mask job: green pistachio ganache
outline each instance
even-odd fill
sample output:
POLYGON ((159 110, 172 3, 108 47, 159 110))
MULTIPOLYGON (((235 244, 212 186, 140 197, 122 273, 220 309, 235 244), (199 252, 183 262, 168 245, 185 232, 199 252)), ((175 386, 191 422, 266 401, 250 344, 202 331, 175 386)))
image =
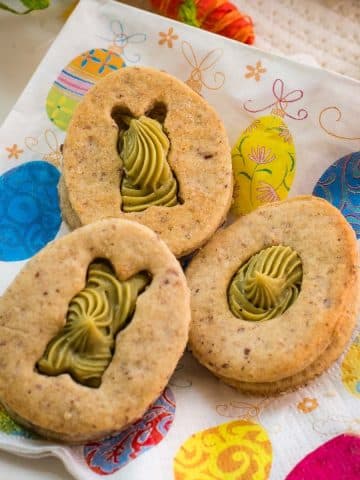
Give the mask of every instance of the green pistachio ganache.
POLYGON ((100 387, 102 375, 112 359, 115 343, 116 334, 128 323, 134 312, 138 295, 143 291, 150 281, 149 276, 145 273, 138 273, 128 280, 122 281, 117 279, 111 266, 106 261, 95 261, 89 265, 86 285, 70 302, 64 327, 48 344, 42 357, 37 364, 37 368, 40 373, 52 376, 68 373, 80 384, 91 387, 100 387))
POLYGON ((177 182, 167 161, 170 144, 161 124, 152 118, 142 116, 138 119, 123 116, 123 120, 130 127, 119 137, 119 151, 124 167, 124 176, 121 183, 122 206, 123 212, 140 212, 152 206, 163 206, 170 207, 177 204, 177 182))
POLYGON ((228 290, 228 302, 231 311, 236 317, 251 321, 268 320, 282 314, 289 308, 299 295, 302 279, 302 262, 297 253, 289 247, 279 245, 266 248, 254 255, 240 267, 231 281, 228 290))

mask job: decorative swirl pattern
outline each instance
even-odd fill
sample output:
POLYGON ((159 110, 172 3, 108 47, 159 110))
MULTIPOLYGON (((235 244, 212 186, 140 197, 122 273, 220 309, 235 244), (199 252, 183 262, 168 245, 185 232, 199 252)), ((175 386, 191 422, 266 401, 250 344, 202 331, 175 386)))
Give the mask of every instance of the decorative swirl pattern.
POLYGON ((115 435, 102 440, 84 445, 83 452, 84 459, 91 470, 99 476, 111 475, 162 441, 167 434, 172 425, 175 416, 176 404, 174 395, 170 388, 166 387, 164 391, 156 401, 151 405, 142 418, 135 422, 119 433, 115 435))
POLYGON ((61 225, 61 215, 57 187, 60 176, 59 170, 49 163, 41 161, 30 161, 6 171, 0 178, 0 260, 8 262, 24 260, 34 255, 48 243, 54 239, 61 225))
POLYGON ((338 208, 353 228, 359 240, 360 236, 360 152, 354 152, 339 159, 327 168, 314 187, 313 194, 314 195, 324 198, 338 208))
POLYGON ((86 286, 70 302, 65 326, 49 343, 42 358, 38 362, 37 367, 41 373, 53 376, 68 372, 77 382, 90 387, 100 387, 102 375, 109 364, 112 358, 116 334, 130 319, 135 309, 137 297, 149 283, 149 277, 144 273, 140 273, 125 281, 121 281, 116 278, 111 267, 105 262, 93 262, 89 268, 86 286))
POLYGON ((123 211, 128 212, 137 212, 142 211, 152 206, 165 206, 170 207, 177 204, 177 183, 167 161, 167 156, 169 149, 169 141, 162 128, 161 124, 153 119, 143 116, 138 119, 134 119, 124 116, 123 120, 129 125, 129 129, 120 137, 119 151, 124 164, 125 175, 121 184, 121 191, 123 203, 123 211))
POLYGON ((331 111, 336 113, 335 120, 335 122, 339 122, 342 118, 342 113, 340 109, 338 107, 334 106, 330 106, 321 110, 319 114, 319 123, 321 128, 329 135, 339 139, 352 140, 360 140, 360 136, 349 136, 341 135, 335 132, 329 127, 325 125, 324 118, 324 117, 326 113, 331 111))
POLYGON ((247 480, 268 480, 272 461, 272 447, 267 433, 261 425, 245 420, 237 420, 219 425, 196 433, 187 439, 176 453, 174 460, 174 480, 232 480, 236 479, 247 480))
POLYGON ((272 112, 276 115, 283 117, 288 117, 294 120, 303 120, 308 117, 308 113, 306 109, 302 108, 297 111, 296 115, 292 115, 286 111, 288 104, 296 102, 302 99, 304 94, 303 90, 297 89, 293 90, 285 94, 285 88, 283 80, 277 79, 273 82, 272 91, 275 101, 269 104, 262 108, 256 109, 250 109, 247 104, 252 103, 253 100, 249 100, 242 105, 247 112, 254 113, 262 112, 272 107, 273 107, 272 112))
POLYGON ((281 246, 273 246, 262 250, 250 258, 246 263, 241 266, 231 281, 228 292, 228 301, 231 311, 236 317, 251 321, 268 320, 282 314, 289 308, 299 295, 302 278, 302 265, 299 255, 289 247, 281 246))

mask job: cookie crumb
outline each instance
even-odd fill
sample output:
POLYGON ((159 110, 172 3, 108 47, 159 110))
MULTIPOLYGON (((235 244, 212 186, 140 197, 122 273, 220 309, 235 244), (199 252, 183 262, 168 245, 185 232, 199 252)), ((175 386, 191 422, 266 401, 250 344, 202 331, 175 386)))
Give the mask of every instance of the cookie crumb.
POLYGON ((323 302, 323 303, 325 307, 326 308, 330 308, 332 302, 331 301, 329 298, 325 298, 323 302))

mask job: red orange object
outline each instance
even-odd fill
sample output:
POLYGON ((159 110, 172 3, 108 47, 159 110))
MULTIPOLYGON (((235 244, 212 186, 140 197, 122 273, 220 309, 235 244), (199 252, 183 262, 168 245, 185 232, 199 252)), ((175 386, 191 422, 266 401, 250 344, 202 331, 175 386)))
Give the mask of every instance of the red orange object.
POLYGON ((247 15, 242 13, 231 3, 224 0, 151 0, 152 6, 161 14, 174 19, 179 20, 187 24, 194 26, 249 44, 253 44, 255 39, 252 19, 247 15))

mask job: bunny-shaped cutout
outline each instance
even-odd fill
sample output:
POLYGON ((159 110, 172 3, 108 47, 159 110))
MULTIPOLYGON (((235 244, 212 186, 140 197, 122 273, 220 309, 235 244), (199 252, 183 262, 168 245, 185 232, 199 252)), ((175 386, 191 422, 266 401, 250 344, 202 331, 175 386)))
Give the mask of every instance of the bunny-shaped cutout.
POLYGON ((66 318, 66 323, 59 333, 51 340, 37 365, 38 370, 45 375, 54 376, 65 373, 70 373, 74 380, 83 385, 91 387, 100 387, 102 375, 112 359, 115 343, 116 334, 127 325, 134 312, 138 295, 142 292, 149 283, 149 276, 144 273, 138 273, 130 279, 123 281, 116 278, 112 266, 103 260, 93 261, 89 267, 86 285, 70 302, 66 318))

